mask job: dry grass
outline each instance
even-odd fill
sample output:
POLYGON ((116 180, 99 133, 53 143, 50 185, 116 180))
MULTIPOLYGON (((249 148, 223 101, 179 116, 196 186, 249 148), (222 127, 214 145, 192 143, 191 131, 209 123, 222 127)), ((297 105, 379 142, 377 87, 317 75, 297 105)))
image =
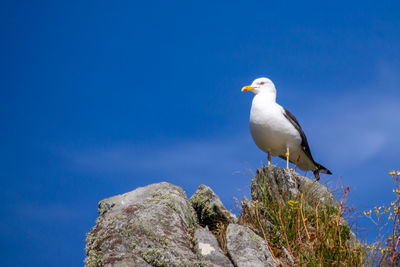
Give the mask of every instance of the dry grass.
POLYGON ((302 266, 364 266, 366 253, 362 246, 357 243, 350 245, 348 241, 350 237, 351 230, 343 220, 344 213, 348 210, 345 205, 349 189, 348 187, 343 189, 343 196, 337 207, 333 207, 319 202, 319 199, 313 199, 311 194, 304 192, 299 192, 294 199, 275 201, 268 193, 267 188, 263 188, 264 196, 263 201, 249 201, 245 198, 241 204, 242 211, 239 219, 241 224, 249 226, 259 235, 264 238, 269 245, 274 256, 279 258, 283 253, 281 248, 285 247, 291 255, 297 265, 302 266))
POLYGON ((226 235, 228 224, 222 223, 217 223, 216 228, 216 229, 212 231, 212 232, 217 239, 218 242, 220 247, 225 255, 229 254, 228 253, 227 248, 227 244, 226 235))

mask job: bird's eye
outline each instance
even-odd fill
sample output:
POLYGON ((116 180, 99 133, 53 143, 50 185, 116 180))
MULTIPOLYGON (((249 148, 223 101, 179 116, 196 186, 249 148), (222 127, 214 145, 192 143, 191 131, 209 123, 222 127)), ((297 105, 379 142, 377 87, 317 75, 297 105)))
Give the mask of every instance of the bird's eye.
POLYGON ((264 85, 266 83, 264 82, 260 82, 260 85, 264 85))

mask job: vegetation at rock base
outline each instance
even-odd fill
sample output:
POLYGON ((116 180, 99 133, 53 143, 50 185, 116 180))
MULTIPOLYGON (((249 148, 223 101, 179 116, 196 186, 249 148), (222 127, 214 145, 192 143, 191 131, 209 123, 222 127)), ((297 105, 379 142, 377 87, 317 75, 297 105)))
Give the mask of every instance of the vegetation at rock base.
POLYGON ((228 255, 227 246, 226 234, 227 230, 228 224, 224 223, 218 223, 215 230, 212 231, 212 232, 215 236, 218 242, 220 247, 225 255, 228 255))
POLYGON ((388 173, 394 181, 394 200, 388 205, 375 206, 371 209, 362 213, 376 226, 378 234, 377 242, 360 244, 343 218, 351 211, 346 205, 346 200, 349 193, 349 187, 342 188, 342 197, 337 206, 331 206, 323 203, 310 192, 300 190, 297 195, 287 198, 282 197, 278 200, 271 196, 268 189, 269 183, 264 183, 261 188, 263 199, 250 201, 245 198, 240 202, 241 210, 239 223, 250 227, 267 242, 276 258, 282 258, 285 249, 290 253, 296 265, 305 266, 400 266, 400 171, 392 171, 388 173))
POLYGON ((283 253, 283 248, 287 249, 297 265, 302 266, 362 266, 364 262, 366 254, 361 245, 356 238, 351 236, 352 232, 346 222, 344 221, 343 216, 348 210, 345 206, 346 199, 349 192, 349 188, 345 188, 343 192, 343 198, 337 206, 330 206, 313 197, 311 193, 306 191, 299 191, 297 195, 288 199, 283 197, 278 201, 270 195, 267 187, 270 183, 264 183, 261 187, 263 194, 263 201, 249 201, 245 198, 241 204, 242 211, 240 217, 240 223, 249 226, 258 234, 266 240, 276 258, 280 258, 283 253))

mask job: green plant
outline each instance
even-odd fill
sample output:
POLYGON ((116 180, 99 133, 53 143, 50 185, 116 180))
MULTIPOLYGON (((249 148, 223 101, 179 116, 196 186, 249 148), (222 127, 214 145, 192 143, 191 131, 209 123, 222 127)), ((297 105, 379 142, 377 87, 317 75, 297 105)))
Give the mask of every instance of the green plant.
POLYGON ((299 191, 296 196, 288 199, 281 198, 278 202, 268 192, 267 183, 261 186, 263 198, 262 201, 250 201, 244 199, 241 206, 242 210, 239 220, 241 224, 249 226, 259 235, 264 238, 269 245, 274 256, 281 257, 283 246, 287 249, 295 261, 300 266, 362 266, 365 261, 365 251, 358 242, 349 242, 351 231, 343 218, 344 213, 348 210, 345 205, 349 189, 348 187, 344 188, 342 199, 337 206, 330 206, 322 203, 309 192, 305 191, 303 192, 299 191))

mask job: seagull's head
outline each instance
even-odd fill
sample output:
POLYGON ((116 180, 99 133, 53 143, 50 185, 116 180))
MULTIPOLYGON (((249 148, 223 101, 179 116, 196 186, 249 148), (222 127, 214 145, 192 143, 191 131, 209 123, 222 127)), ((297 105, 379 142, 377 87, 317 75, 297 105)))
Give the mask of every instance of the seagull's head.
POLYGON ((275 95, 276 95, 276 91, 275 87, 273 83, 270 79, 266 78, 262 77, 264 78, 259 78, 253 81, 253 82, 250 86, 246 86, 242 88, 241 92, 251 91, 255 94, 264 93, 271 93, 275 95))

